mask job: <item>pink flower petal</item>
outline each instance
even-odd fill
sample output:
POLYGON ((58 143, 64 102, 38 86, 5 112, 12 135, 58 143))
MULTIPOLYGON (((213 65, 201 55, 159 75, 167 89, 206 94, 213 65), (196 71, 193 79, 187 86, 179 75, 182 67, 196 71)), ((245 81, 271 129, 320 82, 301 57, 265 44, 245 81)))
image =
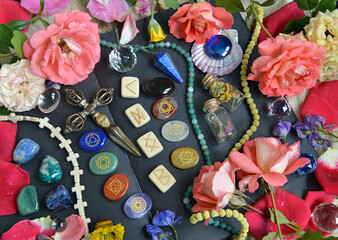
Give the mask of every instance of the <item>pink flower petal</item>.
POLYGON ((129 12, 128 4, 123 0, 111 0, 109 4, 106 6, 96 0, 90 0, 87 6, 87 7, 89 11, 92 16, 103 21, 107 23, 109 23, 115 20, 121 22, 123 22, 126 18, 129 12))
POLYGON ((234 165, 238 166, 241 170, 250 173, 262 173, 262 171, 244 154, 237 151, 231 151, 229 157, 230 155, 230 157, 229 161, 234 165))
MULTIPOLYGON (((53 15, 63 9, 69 7, 70 3, 70 0, 57 0, 59 1, 52 0, 48 0, 46 1, 45 2, 44 8, 42 14, 43 15, 53 15)), ((21 0, 21 6, 28 10, 29 11, 35 14, 38 14, 41 8, 40 5, 40 0, 21 0)))
POLYGON ((269 172, 271 173, 264 173, 262 176, 264 180, 268 183, 273 186, 282 186, 287 182, 287 178, 282 174, 274 172, 269 172))
POLYGON ((269 172, 273 164, 275 159, 277 158, 280 153, 277 147, 273 144, 263 138, 256 138, 255 140, 256 148, 256 152, 257 166, 264 172, 269 172))
POLYGON ((135 37, 139 31, 136 26, 136 23, 132 15, 128 15, 124 23, 122 31, 120 40, 120 44, 126 44, 132 41, 135 37))

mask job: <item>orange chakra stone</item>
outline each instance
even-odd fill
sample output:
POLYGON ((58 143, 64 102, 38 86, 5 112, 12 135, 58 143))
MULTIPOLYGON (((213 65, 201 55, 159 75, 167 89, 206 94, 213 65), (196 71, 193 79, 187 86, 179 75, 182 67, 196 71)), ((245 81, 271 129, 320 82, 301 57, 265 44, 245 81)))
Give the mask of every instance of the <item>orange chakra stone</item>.
POLYGON ((163 97, 154 103, 152 110, 153 116, 160 120, 164 120, 169 118, 175 114, 178 106, 177 102, 174 98, 168 97, 163 97))
POLYGON ((129 181, 126 175, 119 173, 117 174, 115 174, 109 178, 106 182, 104 186, 104 194, 107 199, 114 201, 119 199, 123 197, 126 193, 129 187, 129 181))

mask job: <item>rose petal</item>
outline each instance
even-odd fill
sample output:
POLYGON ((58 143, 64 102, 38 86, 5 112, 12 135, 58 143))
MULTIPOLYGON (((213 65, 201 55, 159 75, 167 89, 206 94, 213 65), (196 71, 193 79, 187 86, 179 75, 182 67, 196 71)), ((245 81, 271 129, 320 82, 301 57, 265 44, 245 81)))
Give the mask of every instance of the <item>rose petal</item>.
POLYGON ((121 35, 120 44, 126 44, 133 40, 139 31, 136 26, 136 23, 132 15, 128 15, 124 23, 121 35))

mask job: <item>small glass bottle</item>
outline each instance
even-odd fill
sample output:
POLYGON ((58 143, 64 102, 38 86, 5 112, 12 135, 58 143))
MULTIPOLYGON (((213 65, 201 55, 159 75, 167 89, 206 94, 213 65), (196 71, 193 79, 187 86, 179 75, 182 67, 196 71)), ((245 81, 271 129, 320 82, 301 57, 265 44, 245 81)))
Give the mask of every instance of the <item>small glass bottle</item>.
POLYGON ((223 78, 219 78, 215 75, 211 73, 207 73, 203 79, 202 78, 202 83, 205 89, 209 88, 209 92, 211 96, 217 98, 222 105, 229 111, 233 111, 237 109, 244 99, 244 94, 236 88, 230 84, 224 79, 223 78))
POLYGON ((227 112, 224 108, 220 106, 216 98, 212 98, 204 103, 204 105, 203 109, 206 114, 205 117, 210 128, 216 139, 218 143, 222 143, 230 139, 234 138, 237 134, 237 132, 234 126, 231 121, 229 116, 227 112))

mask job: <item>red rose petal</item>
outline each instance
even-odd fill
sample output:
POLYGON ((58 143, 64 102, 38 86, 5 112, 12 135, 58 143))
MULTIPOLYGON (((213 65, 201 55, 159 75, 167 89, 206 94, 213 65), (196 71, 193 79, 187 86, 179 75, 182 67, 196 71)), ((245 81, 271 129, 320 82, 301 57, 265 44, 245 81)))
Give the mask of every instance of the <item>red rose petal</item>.
POLYGON ((16 199, 19 192, 23 187, 30 184, 30 180, 29 173, 22 169, 21 169, 19 165, 10 162, 0 161, 0 216, 14 214, 18 211, 16 199))
MULTIPOLYGON (((28 11, 20 6, 20 4, 18 1, 8 0, 1 0, 0 3, 0 23, 8 24, 10 22, 14 20, 23 20, 28 21, 30 20, 30 16, 28 11)), ((22 32, 25 32, 29 29, 27 28, 22 32)))
POLYGON ((34 240, 39 233, 41 228, 38 224, 33 222, 29 220, 24 220, 17 223, 13 226, 6 232, 2 234, 1 240, 21 240, 25 239, 30 240, 34 240))
POLYGON ((12 160, 12 154, 15 146, 15 142, 17 130, 17 125, 12 123, 6 122, 0 122, 0 130, 1 128, 0 135, 0 160, 7 161, 9 161, 8 162, 12 160))
POLYGON ((318 161, 318 163, 314 173, 318 181, 324 190, 326 192, 330 194, 338 195, 338 167, 331 169, 324 165, 324 163, 318 161))
MULTIPOLYGON (((295 195, 284 190, 284 197, 283 194, 283 190, 279 187, 275 195, 276 206, 278 210, 282 212, 289 220, 297 223, 302 231, 306 227, 311 215, 311 212, 308 205, 304 200, 295 195)), ((249 211, 244 214, 248 221, 250 233, 257 239, 261 239, 265 236, 270 232, 277 232, 277 225, 270 221, 270 217, 266 217, 256 212, 249 211)), ((270 195, 264 195, 257 203, 252 206, 262 211, 269 216, 268 207, 272 209, 272 204, 271 200, 270 195)), ((289 235, 294 232, 293 230, 281 224, 282 235, 289 235)), ((292 240, 297 238, 297 236, 293 236, 291 237, 283 237, 283 239, 288 240, 292 240)))

